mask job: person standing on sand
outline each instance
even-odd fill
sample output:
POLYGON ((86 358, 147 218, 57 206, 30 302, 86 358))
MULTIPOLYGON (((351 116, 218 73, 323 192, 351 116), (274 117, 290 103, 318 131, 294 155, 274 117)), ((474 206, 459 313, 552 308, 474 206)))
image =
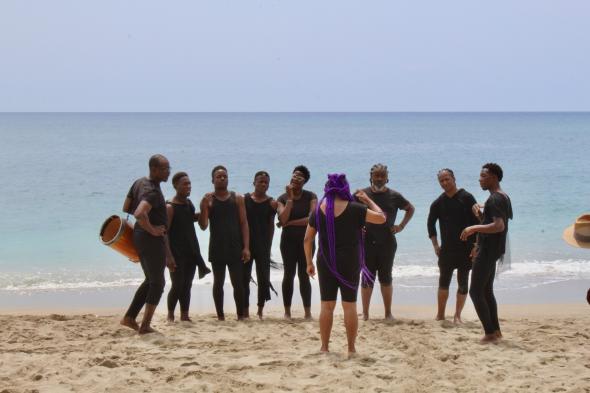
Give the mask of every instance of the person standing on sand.
POLYGON ((479 233, 476 254, 472 269, 471 286, 469 293, 478 316, 483 326, 485 334, 481 340, 482 343, 494 342, 502 337, 498 316, 497 303, 493 291, 493 286, 496 270, 496 262, 501 259, 505 253, 508 224, 508 220, 513 218, 513 214, 510 199, 500 186, 503 176, 502 168, 497 163, 488 163, 482 166, 479 180, 481 188, 489 191, 490 195, 486 202, 482 213, 479 205, 475 204, 472 212, 481 220, 481 224, 467 227, 462 231, 460 239, 467 242, 473 234, 479 233))
POLYGON ((431 204, 427 224, 428 234, 432 242, 435 253, 438 257, 438 264, 439 268, 438 309, 436 320, 444 320, 446 304, 449 296, 449 287, 453 274, 453 270, 457 270, 458 287, 456 297, 456 306, 453 320, 456 324, 461 322, 461 315, 468 293, 468 283, 476 237, 472 235, 466 243, 460 240, 461 232, 467 227, 478 223, 477 219, 472 212, 472 207, 477 203, 473 195, 463 189, 457 189, 454 173, 451 169, 446 168, 439 171, 437 175, 439 183, 444 192, 431 204), (438 242, 436 227, 436 221, 439 221, 441 236, 441 246, 438 242))
POLYGON ((321 352, 329 352, 329 343, 333 321, 333 314, 339 289, 341 295, 349 357, 356 352, 355 344, 358 328, 358 319, 356 304, 360 274, 364 280, 370 281, 375 278, 368 270, 364 262, 362 240, 362 229, 366 223, 381 224, 385 222, 385 215, 377 205, 362 191, 357 191, 356 198, 364 203, 355 203, 349 189, 349 185, 344 174, 329 174, 324 190, 324 196, 310 216, 304 242, 308 276, 315 277, 316 269, 312 261, 315 236, 319 231, 319 249, 316 262, 319 281, 321 301, 320 323, 321 352))
POLYGON ((189 312, 192 284, 196 269, 198 268, 200 278, 211 272, 202 258, 194 224, 198 219, 199 215, 189 198, 191 191, 191 182, 187 172, 177 172, 171 180, 176 193, 172 200, 167 202, 168 234, 171 250, 177 265, 176 270, 170 273, 172 284, 168 294, 167 302, 168 310, 168 321, 174 321, 174 312, 177 301, 180 305, 181 321, 190 321, 189 312))
POLYGON ((213 296, 218 320, 225 320, 223 307, 224 292, 223 288, 225 280, 226 265, 229 271, 238 320, 244 320, 244 309, 243 264, 250 260, 249 237, 249 231, 245 208, 244 197, 237 193, 228 190, 228 172, 224 166, 218 165, 212 169, 212 182, 214 186, 214 192, 205 194, 201 201, 200 207, 201 213, 198 221, 201 229, 205 231, 210 221, 209 259, 212 265, 214 278, 213 287, 213 296))
POLYGON ((277 202, 271 197, 266 194, 269 187, 270 177, 266 171, 258 171, 254 177, 254 192, 245 194, 244 196, 246 211, 250 233, 250 241, 251 259, 245 264, 244 268, 245 307, 244 314, 247 319, 249 316, 249 303, 251 274, 254 260, 256 264, 256 274, 258 290, 257 313, 259 319, 263 319, 263 309, 266 301, 271 300, 270 291, 270 255, 274 231, 274 223, 277 207, 277 202))
POLYGON ((311 285, 309 277, 306 272, 306 260, 303 243, 309 215, 315 209, 317 202, 317 196, 312 192, 302 189, 311 176, 307 167, 300 165, 293 169, 290 183, 286 187, 286 192, 278 198, 278 214, 279 222, 282 227, 280 246, 284 269, 284 274, 282 284, 282 289, 284 309, 284 318, 291 319, 291 304, 293 295, 294 279, 297 272, 299 287, 305 312, 305 319, 311 319, 311 285))
MULTIPOLYGON (((415 210, 414 206, 409 202, 398 192, 391 189, 385 185, 389 182, 387 165, 377 164, 370 169, 370 178, 371 186, 363 190, 371 200, 375 202, 386 215, 386 222, 381 224, 373 224, 369 223, 366 225, 365 252, 366 264, 371 273, 378 276, 384 305, 385 319, 393 319, 391 308, 393 288, 392 283, 392 273, 393 263, 397 246, 396 235, 404 229, 411 219, 415 210), (404 216, 399 225, 395 225, 396 218, 398 209, 405 210, 404 216)), ((363 307, 363 319, 368 321, 370 302, 373 290, 373 282, 363 281, 361 291, 363 307)))
POLYGON ((175 271, 176 265, 168 244, 167 233, 167 214, 165 200, 160 187, 160 183, 167 181, 170 174, 170 163, 163 155, 158 154, 151 157, 149 161, 149 177, 144 177, 135 181, 131 187, 124 202, 123 211, 129 214, 133 214, 136 220, 133 232, 133 242, 138 252, 145 279, 137 290, 130 306, 120 323, 137 331, 141 334, 156 332, 151 327, 151 321, 164 289, 165 283, 164 270, 167 265, 170 271, 175 271), (136 318, 145 304, 145 309, 141 325, 137 325, 136 318))

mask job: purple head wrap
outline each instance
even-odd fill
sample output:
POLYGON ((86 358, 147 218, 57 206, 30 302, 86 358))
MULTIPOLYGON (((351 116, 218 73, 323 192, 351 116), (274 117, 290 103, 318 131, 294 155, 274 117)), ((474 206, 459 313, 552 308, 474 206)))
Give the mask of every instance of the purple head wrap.
MULTIPOLYGON (((336 236, 334 224, 334 203, 336 196, 344 200, 353 201, 348 182, 345 174, 328 174, 328 180, 325 185, 324 191, 324 195, 316 207, 316 227, 319 233, 320 223, 321 205, 325 200, 326 204, 325 209, 327 242, 328 244, 328 256, 322 248, 322 242, 320 238, 318 253, 324 256, 324 259, 329 270, 336 279, 344 285, 352 289, 356 289, 355 283, 351 282, 346 279, 338 272, 336 262, 336 236)), ((364 245, 364 233, 359 229, 359 261, 363 282, 374 282, 374 276, 368 269, 365 264, 364 245)))

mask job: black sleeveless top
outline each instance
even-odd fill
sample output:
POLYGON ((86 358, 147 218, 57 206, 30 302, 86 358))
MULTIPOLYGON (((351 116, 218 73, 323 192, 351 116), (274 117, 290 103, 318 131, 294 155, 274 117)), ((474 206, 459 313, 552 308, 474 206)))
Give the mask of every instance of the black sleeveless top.
POLYGON ((253 200, 250 193, 246 193, 244 197, 250 236, 250 249, 252 254, 252 258, 270 258, 271 236, 271 219, 275 216, 275 211, 271 204, 272 198, 270 197, 265 201, 261 202, 257 202, 253 200))
POLYGON ((194 217, 196 210, 189 198, 186 204, 180 204, 169 201, 167 203, 173 207, 174 212, 168 233, 169 242, 172 254, 176 260, 181 260, 196 264, 202 259, 194 224, 194 217))
POLYGON ((241 257, 242 243, 242 239, 239 221, 239 215, 235 192, 230 192, 229 198, 224 201, 219 200, 214 196, 213 202, 209 212, 210 229, 209 252, 209 261, 213 263, 216 262, 229 262, 240 261, 241 257))
MULTIPOLYGON (((293 204, 288 221, 309 217, 310 212, 310 205, 312 200, 317 200, 318 199, 315 193, 303 189, 300 199, 293 200, 293 204)), ((303 242, 306 230, 306 226, 289 226, 282 229, 281 242, 284 241, 303 242)), ((287 203, 288 195, 284 192, 278 199, 284 206, 287 203)))

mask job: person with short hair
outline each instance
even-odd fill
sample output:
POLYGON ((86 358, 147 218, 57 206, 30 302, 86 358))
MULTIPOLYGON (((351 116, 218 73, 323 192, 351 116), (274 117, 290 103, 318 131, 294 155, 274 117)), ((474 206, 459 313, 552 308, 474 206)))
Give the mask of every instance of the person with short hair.
POLYGON ((362 231, 365 223, 381 224, 385 222, 385 215, 377 205, 361 190, 357 191, 356 196, 362 203, 355 202, 350 192, 348 181, 344 174, 329 174, 324 190, 324 196, 310 216, 304 242, 307 267, 307 273, 313 277, 317 271, 312 260, 316 233, 319 233, 319 249, 316 262, 319 279, 321 302, 320 320, 321 352, 328 352, 334 312, 338 293, 340 290, 347 339, 349 357, 356 352, 355 344, 358 327, 358 317, 356 309, 356 302, 360 275, 366 280, 372 281, 375 277, 367 270, 363 256, 362 231))
POLYGON ((174 271, 176 266, 174 259, 168 245, 167 232, 167 214, 165 200, 159 184, 168 180, 170 173, 170 163, 163 155, 157 154, 149 159, 149 176, 140 178, 133 183, 124 202, 123 211, 134 215, 136 221, 133 232, 133 242, 138 252, 145 279, 137 290, 121 324, 136 330, 140 335, 155 332, 151 327, 151 322, 165 286, 164 270, 167 265, 170 271, 174 271), (145 304, 145 308, 141 325, 137 325, 136 318, 145 304))
MULTIPOLYGON (((379 163, 374 165, 370 171, 370 178, 371 186, 363 190, 371 200, 375 202, 386 215, 386 222, 381 224, 373 224, 369 223, 366 225, 365 252, 366 264, 371 273, 377 275, 380 285, 384 308, 384 319, 389 320, 393 319, 391 309, 393 289, 392 282, 392 269, 397 246, 396 234, 401 233, 411 219, 415 210, 414 206, 398 192, 387 187, 389 180, 389 174, 387 166, 379 163), (395 224, 397 213, 400 209, 406 211, 400 224, 395 224)), ((363 319, 368 321, 370 304, 373 288, 373 282, 363 281, 361 292, 363 307, 363 319)))
POLYGON ((493 286, 496 270, 496 262, 502 259, 506 249, 506 241, 508 230, 508 220, 512 219, 513 215, 510 198, 499 186, 503 178, 503 170, 497 163, 488 163, 482 166, 479 180, 481 188, 490 192, 490 196, 485 203, 483 213, 477 203, 473 207, 473 213, 481 220, 481 224, 467 227, 462 231, 460 239, 467 242, 472 235, 478 234, 477 250, 472 269, 470 295, 478 316, 483 326, 485 334, 481 340, 482 343, 495 342, 502 338, 498 315, 497 304, 493 290, 493 286))
POLYGON ((284 318, 291 319, 291 305, 293 294, 294 280, 296 273, 299 281, 299 287, 305 314, 305 319, 311 319, 311 285, 309 277, 306 272, 306 261, 303 243, 309 215, 315 208, 317 203, 317 196, 312 192, 302 189, 311 176, 307 167, 300 165, 294 168, 290 182, 285 188, 286 192, 278 198, 278 217, 282 230, 280 248, 283 261, 284 273, 282 284, 282 290, 284 309, 284 318))
POLYGON ((206 265, 201 255, 194 224, 198 219, 199 215, 189 197, 191 192, 191 180, 186 172, 178 172, 173 176, 172 181, 176 194, 167 204, 168 228, 168 235, 171 251, 175 259, 177 266, 175 271, 169 273, 172 284, 168 294, 167 302, 168 310, 168 321, 174 322, 174 312, 177 302, 180 306, 180 320, 190 322, 189 312, 192 284, 197 267, 199 271, 199 278, 202 278, 211 271, 206 265))
POLYGON ((446 168, 440 170, 437 174, 438 181, 444 192, 431 204, 427 222, 428 233, 433 245, 434 251, 438 258, 439 273, 438 304, 438 311, 435 320, 444 320, 446 304, 448 299, 450 283, 455 269, 457 270, 457 279, 458 285, 456 297, 456 306, 453 320, 456 324, 461 322, 461 315, 468 293, 468 283, 476 237, 474 234, 467 242, 460 241, 460 233, 467 227, 478 223, 477 219, 472 212, 472 207, 476 202, 474 196, 463 189, 458 189, 453 171, 446 168), (441 246, 438 242, 436 227, 437 220, 439 222, 441 237, 441 246))
POLYGON ((267 195, 270 181, 270 175, 265 171, 260 171, 255 174, 253 183, 254 189, 253 193, 246 193, 244 196, 246 211, 250 233, 250 241, 251 259, 244 266, 244 274, 245 302, 244 317, 249 318, 249 307, 250 285, 253 263, 256 262, 257 298, 258 314, 259 319, 263 319, 263 309, 266 301, 271 300, 270 263, 271 250, 274 231, 274 223, 277 207, 277 203, 271 196, 267 195))
POLYGON ((201 201, 200 208, 199 225, 203 231, 210 225, 209 254, 209 260, 212 266, 214 282, 212 291, 218 319, 222 322, 225 318, 223 303, 226 266, 229 271, 238 320, 244 320, 244 307, 243 264, 250 260, 249 237, 249 231, 243 195, 228 190, 228 171, 223 165, 214 166, 211 174, 215 192, 206 193, 201 201))

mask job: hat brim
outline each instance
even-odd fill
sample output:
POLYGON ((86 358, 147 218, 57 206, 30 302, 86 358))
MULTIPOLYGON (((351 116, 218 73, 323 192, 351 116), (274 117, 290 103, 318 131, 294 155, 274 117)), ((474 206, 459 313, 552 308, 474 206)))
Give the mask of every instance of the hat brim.
POLYGON ((565 229, 562 236, 565 242, 572 246, 580 248, 590 248, 590 242, 582 242, 575 239, 574 234, 574 225, 571 225, 565 229))

